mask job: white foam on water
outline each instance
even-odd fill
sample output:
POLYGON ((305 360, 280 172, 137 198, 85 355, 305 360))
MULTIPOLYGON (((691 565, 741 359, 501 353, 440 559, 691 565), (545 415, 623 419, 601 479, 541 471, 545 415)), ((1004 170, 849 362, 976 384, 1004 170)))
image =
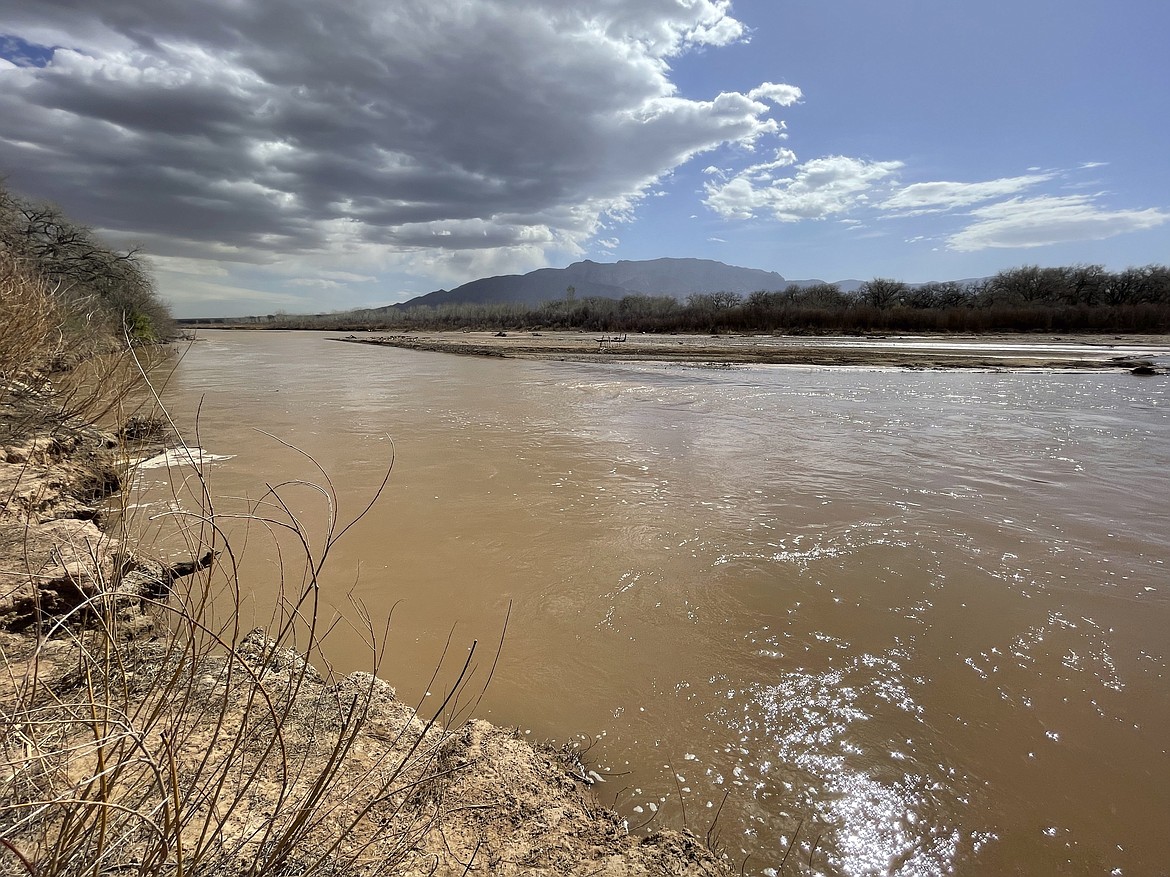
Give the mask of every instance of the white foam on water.
POLYGON ((232 458, 236 455, 222 455, 209 453, 200 448, 173 448, 151 457, 142 459, 135 464, 135 468, 143 469, 166 468, 186 466, 197 468, 207 463, 226 461, 232 458))

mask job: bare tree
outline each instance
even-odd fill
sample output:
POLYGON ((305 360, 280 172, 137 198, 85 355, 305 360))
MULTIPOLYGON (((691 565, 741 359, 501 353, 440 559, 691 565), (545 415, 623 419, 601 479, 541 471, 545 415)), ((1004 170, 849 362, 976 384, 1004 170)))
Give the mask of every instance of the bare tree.
POLYGON ((158 297, 153 282, 136 249, 120 252, 106 247, 91 229, 70 219, 55 205, 23 199, 0 186, 0 249, 41 277, 63 303, 86 312, 103 314, 112 332, 127 333, 134 342, 152 342, 166 337, 174 331, 168 308, 158 297))
POLYGON ((875 278, 862 284, 858 291, 860 300, 879 309, 885 309, 901 303, 908 290, 908 286, 905 282, 884 278, 875 278))

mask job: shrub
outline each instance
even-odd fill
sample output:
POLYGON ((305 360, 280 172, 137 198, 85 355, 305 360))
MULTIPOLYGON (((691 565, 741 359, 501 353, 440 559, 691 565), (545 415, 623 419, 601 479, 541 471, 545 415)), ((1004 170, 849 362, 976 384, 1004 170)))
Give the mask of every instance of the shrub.
POLYGON ((157 295, 152 279, 135 251, 119 252, 105 247, 91 230, 69 219, 54 205, 34 202, 14 195, 0 185, 0 253, 23 273, 41 278, 52 297, 73 317, 80 317, 82 331, 103 335, 108 343, 125 338, 136 344, 152 343, 174 337, 175 329, 167 307, 157 295))

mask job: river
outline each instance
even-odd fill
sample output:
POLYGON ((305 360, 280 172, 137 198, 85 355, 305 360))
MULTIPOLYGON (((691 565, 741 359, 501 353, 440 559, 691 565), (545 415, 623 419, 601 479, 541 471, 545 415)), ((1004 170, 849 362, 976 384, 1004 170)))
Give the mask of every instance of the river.
MULTIPOLYGON (((277 481, 322 478, 292 444, 320 464, 336 488, 341 519, 360 512, 394 459, 387 490, 366 516, 332 547, 323 591, 350 622, 353 596, 378 626, 393 616, 382 673, 409 703, 438 701, 449 670, 431 679, 449 636, 448 667, 477 639, 483 681, 508 617, 499 663, 474 714, 541 740, 578 743, 605 781, 594 788, 636 830, 685 825, 757 874, 1150 874, 1170 869, 1170 683, 1166 671, 1170 636, 1170 402, 1166 378, 1095 372, 975 372, 557 362, 473 358, 331 342, 320 334, 209 331, 187 349, 161 392, 188 439, 218 458, 205 465, 218 511, 241 510, 277 481)), ((280 569, 263 528, 226 522, 242 550, 241 574, 260 622, 280 569)), ((339 673, 369 665, 357 629, 344 622, 326 640, 325 655, 339 673)), ((283 489, 309 529, 320 532, 328 521, 320 493, 293 485, 283 489)), ((163 510, 159 474, 144 474, 143 515, 163 510)))

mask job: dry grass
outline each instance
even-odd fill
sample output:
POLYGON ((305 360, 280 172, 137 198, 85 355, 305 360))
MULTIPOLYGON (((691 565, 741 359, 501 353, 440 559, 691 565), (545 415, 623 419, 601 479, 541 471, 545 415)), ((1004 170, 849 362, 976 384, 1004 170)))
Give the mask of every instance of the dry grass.
POLYGON ((33 385, 41 381, 41 375, 65 350, 67 341, 64 325, 64 314, 46 283, 15 260, 10 254, 0 251, 0 381, 10 394, 12 385, 33 385))
MULTIPOLYGON (((107 316, 87 306, 86 300, 62 294, 25 263, 9 253, 0 250, 0 415, 0 445, 18 443, 35 433, 75 427, 78 423, 95 424, 126 416, 125 406, 141 389, 144 375, 143 362, 134 356, 129 337, 118 338, 106 331, 107 316)), ((152 380, 161 383, 165 380, 148 368, 152 380)), ((147 359, 166 364, 162 357, 147 355, 147 359)))

